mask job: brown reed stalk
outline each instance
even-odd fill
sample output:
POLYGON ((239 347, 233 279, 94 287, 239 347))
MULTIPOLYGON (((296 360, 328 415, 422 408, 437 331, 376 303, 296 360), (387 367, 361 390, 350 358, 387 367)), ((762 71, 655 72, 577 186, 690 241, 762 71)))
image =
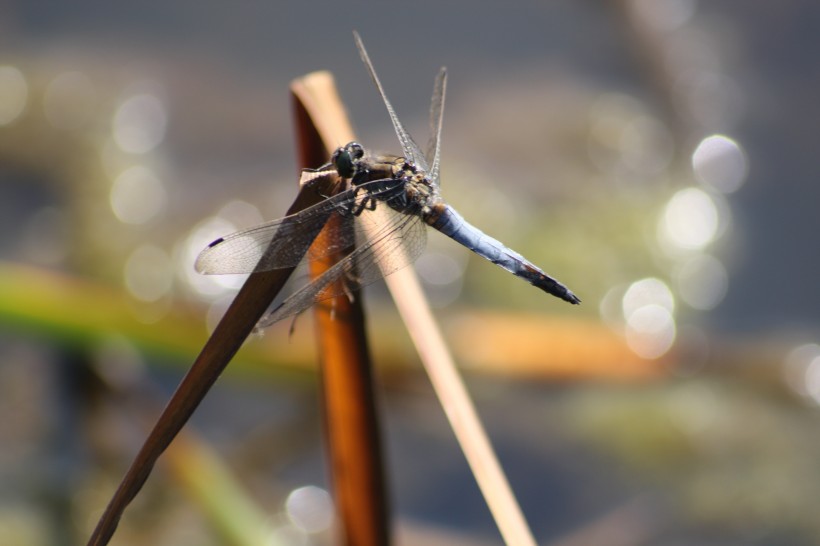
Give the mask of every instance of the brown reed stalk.
MULTIPOLYGON (((388 508, 370 357, 366 341, 361 297, 359 293, 351 298, 344 295, 315 305, 317 340, 321 362, 321 375, 324 419, 335 504, 340 526, 341 543, 352 546, 386 546, 390 543, 388 508)), ((291 86, 295 114, 299 157, 302 166, 315 166, 325 162, 336 147, 353 139, 353 134, 331 76, 328 72, 316 72, 294 81, 291 86)), ((330 256, 311 263, 311 276, 316 278, 344 256, 330 256)), ((317 240, 318 245, 330 237, 329 229, 348 229, 333 217, 317 240)))

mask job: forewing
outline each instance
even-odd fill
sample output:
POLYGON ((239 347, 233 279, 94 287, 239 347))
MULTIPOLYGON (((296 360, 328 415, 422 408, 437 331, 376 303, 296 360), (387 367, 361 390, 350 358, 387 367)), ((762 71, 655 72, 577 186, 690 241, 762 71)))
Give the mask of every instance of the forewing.
POLYGON ((353 221, 354 215, 380 194, 395 192, 401 181, 375 180, 360 185, 355 189, 344 191, 298 213, 222 237, 209 244, 199 255, 195 263, 195 270, 203 274, 228 274, 249 273, 296 266, 304 259, 310 262, 351 247, 356 240, 357 234, 366 224, 353 222, 354 230, 338 230, 321 245, 312 245, 313 241, 333 214, 341 215, 345 221, 353 221))
MULTIPOLYGON (((295 266, 302 260, 316 236, 331 216, 351 207, 351 203, 363 197, 356 195, 353 190, 347 190, 298 213, 235 233, 218 239, 209 244, 199 255, 195 264, 195 270, 204 274, 248 273, 295 266)), ((345 248, 353 242, 353 238, 340 235, 333 245, 311 250, 309 259, 317 259, 332 252, 338 248, 345 248)))
POLYGON ((359 247, 312 282, 296 292, 262 318, 257 325, 257 330, 264 328, 280 320, 300 313, 317 302, 343 295, 347 295, 388 275, 414 262, 423 251, 426 241, 426 226, 418 216, 399 213, 382 204, 376 210, 363 213, 356 222, 362 224, 357 229, 359 235, 369 231, 371 235, 359 247))
POLYGON ((447 78, 446 68, 442 67, 437 76, 434 85, 434 90, 431 102, 430 113, 430 138, 426 156, 430 164, 430 169, 428 173, 429 178, 435 183, 439 183, 440 151, 440 147, 443 118, 443 112, 445 99, 447 78))
POLYGON ((409 133, 405 130, 393 108, 383 88, 361 39, 358 33, 354 30, 354 37, 358 50, 371 78, 375 84, 388 112, 403 150, 405 157, 423 170, 428 171, 428 166, 427 161, 424 155, 409 133))

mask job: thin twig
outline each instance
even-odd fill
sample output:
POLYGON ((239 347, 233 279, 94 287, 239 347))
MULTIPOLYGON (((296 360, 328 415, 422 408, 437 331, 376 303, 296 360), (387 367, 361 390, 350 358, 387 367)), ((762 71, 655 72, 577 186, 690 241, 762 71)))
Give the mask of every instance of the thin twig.
POLYGON ((432 313, 413 268, 405 268, 386 278, 387 285, 419 354, 466 458, 504 539, 508 546, 536 546, 535 541, 491 445, 432 313))

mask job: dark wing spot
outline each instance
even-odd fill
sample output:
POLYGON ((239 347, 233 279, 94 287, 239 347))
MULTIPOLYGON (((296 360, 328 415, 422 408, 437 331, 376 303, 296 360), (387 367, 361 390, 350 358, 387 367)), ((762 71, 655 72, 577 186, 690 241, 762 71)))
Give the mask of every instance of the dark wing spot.
POLYGON ((208 248, 211 248, 223 242, 224 240, 225 239, 221 237, 211 242, 208 246, 208 248))

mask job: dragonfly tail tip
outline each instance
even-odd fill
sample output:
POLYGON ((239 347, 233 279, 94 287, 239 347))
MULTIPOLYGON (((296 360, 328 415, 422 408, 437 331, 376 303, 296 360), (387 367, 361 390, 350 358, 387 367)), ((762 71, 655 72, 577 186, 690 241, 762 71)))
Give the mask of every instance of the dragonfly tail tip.
POLYGON ((573 305, 578 305, 583 301, 572 292, 568 290, 567 290, 565 294, 561 296, 561 298, 573 305))

